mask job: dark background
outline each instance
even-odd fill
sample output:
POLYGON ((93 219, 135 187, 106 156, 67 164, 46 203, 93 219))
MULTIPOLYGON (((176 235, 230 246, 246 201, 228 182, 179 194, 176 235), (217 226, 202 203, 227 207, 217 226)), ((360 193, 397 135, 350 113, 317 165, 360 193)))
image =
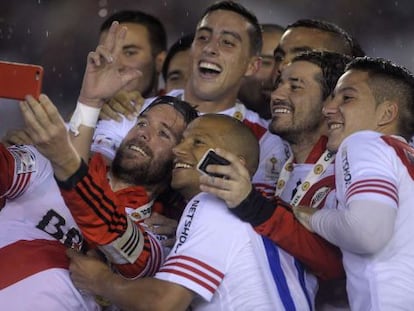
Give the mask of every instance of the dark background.
MULTIPOLYGON (((199 17, 207 6, 216 1, 176 0, 14 0, 0 0, 0 60, 30 63, 42 65, 45 69, 43 92, 49 95, 65 117, 73 110, 81 83, 87 53, 96 47, 99 26, 108 15, 123 9, 138 9, 157 16, 164 24, 167 30, 170 44, 181 35, 194 30, 199 17)), ((414 71, 414 1, 408 0, 401 1, 371 0, 332 1, 326 0, 239 0, 242 4, 254 11, 262 23, 276 23, 284 26, 300 18, 315 18, 327 20, 336 23, 358 39, 368 55, 387 58, 414 71)), ((14 101, 0 100, 0 136, 8 128, 21 126, 21 121, 18 108, 14 101)))

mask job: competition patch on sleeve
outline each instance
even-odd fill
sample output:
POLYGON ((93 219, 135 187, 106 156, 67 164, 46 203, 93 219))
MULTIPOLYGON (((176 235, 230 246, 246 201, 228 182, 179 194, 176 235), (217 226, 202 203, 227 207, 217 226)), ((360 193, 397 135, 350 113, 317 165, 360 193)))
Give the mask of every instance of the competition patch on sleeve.
POLYGON ((36 160, 35 162, 36 157, 32 150, 31 150, 26 146, 14 146, 9 148, 9 151, 14 158, 15 160, 15 171, 17 175, 22 174, 31 173, 36 171, 36 160))

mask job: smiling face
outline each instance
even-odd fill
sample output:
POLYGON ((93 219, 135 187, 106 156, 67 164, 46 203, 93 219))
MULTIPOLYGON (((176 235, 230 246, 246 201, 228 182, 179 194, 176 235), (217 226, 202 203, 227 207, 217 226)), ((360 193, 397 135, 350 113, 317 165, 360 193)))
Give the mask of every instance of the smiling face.
POLYGON ((250 39, 248 34, 248 30, 251 26, 248 21, 238 14, 230 11, 222 10, 217 10, 211 12, 204 17, 198 25, 191 50, 191 55, 192 61, 190 82, 187 86, 186 91, 186 96, 188 95, 206 101, 217 101, 227 97, 236 98, 239 87, 243 76, 255 73, 258 58, 251 56, 250 50, 250 39))
POLYGON ((320 80, 322 73, 320 68, 312 63, 304 61, 296 61, 283 69, 277 88, 272 92, 271 99, 271 107, 272 119, 268 129, 273 133, 277 134, 291 143, 299 143, 302 135, 313 131, 317 133, 316 130, 322 127, 324 123, 322 112, 323 102, 322 88, 320 80))
POLYGON ((217 122, 216 120, 203 117, 199 117, 190 123, 186 130, 184 131, 182 141, 173 149, 175 156, 173 173, 172 174, 172 188, 180 192, 184 197, 188 199, 200 192, 199 185, 199 177, 201 173, 196 168, 198 163, 208 149, 217 147, 221 148, 225 148, 225 143, 223 138, 220 133, 225 133, 226 127, 223 122, 217 122))
POLYGON ((368 84, 369 76, 367 72, 355 70, 349 70, 339 79, 331 98, 326 104, 323 110, 326 120, 328 124, 329 132, 327 148, 332 151, 337 151, 341 143, 345 138, 354 133, 361 130, 376 130, 378 126, 378 119, 380 112, 379 108, 382 104, 378 105, 368 84))
POLYGON ((117 152, 112 165, 112 169, 113 175, 127 182, 137 185, 151 185, 168 182, 168 179, 171 173, 173 154, 172 149, 179 141, 186 125, 182 114, 169 105, 165 104, 160 104, 153 107, 139 117, 135 127, 131 129, 124 139, 117 152))

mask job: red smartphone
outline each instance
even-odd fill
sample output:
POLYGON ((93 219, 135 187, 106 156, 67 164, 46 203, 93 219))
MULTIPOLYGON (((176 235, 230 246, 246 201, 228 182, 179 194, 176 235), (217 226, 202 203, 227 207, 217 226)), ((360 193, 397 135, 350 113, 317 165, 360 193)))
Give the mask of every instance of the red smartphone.
POLYGON ((24 100, 26 95, 31 95, 37 99, 41 92, 43 76, 44 71, 42 66, 37 65, 20 63, 0 61, 0 97, 19 100, 24 100))

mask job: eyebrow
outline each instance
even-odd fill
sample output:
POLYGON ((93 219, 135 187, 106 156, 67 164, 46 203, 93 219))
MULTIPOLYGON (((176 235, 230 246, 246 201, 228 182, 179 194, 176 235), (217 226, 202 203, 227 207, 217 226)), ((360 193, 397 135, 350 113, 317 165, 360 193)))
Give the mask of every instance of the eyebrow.
POLYGON ((130 45, 126 45, 122 46, 122 48, 123 50, 128 49, 134 48, 137 49, 141 49, 141 46, 140 46, 133 44, 128 44, 130 45))
MULTIPOLYGON (((232 31, 224 30, 219 34, 224 35, 229 35, 233 37, 237 40, 241 42, 242 40, 241 36, 237 33, 232 31)), ((197 32, 202 31, 206 31, 212 33, 213 33, 213 29, 210 27, 204 26, 197 29, 197 32)))

